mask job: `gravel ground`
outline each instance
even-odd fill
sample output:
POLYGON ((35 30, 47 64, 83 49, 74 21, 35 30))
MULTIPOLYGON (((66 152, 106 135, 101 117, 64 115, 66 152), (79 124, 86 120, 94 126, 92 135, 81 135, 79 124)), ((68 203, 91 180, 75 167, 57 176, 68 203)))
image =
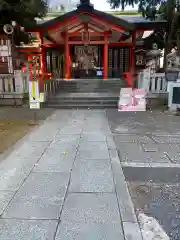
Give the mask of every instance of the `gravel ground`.
POLYGON ((174 134, 180 134, 180 117, 170 114, 165 113, 161 111, 152 111, 133 113, 135 112, 118 112, 118 111, 114 109, 110 109, 106 111, 110 126, 112 132, 116 134, 128 134, 132 133, 145 134, 159 134, 163 135, 174 134))
MULTIPOLYGON (((34 111, 29 109, 28 106, 23 106, 25 107, 0 107, 0 120, 11 120, 9 121, 16 120, 32 120, 34 111)), ((50 115, 54 112, 54 109, 48 108, 42 108, 38 110, 36 110, 37 116, 37 120, 42 121, 40 120, 44 120, 50 115)))
POLYGON ((180 184, 164 183, 157 183, 137 182, 128 182, 128 186, 133 203, 136 210, 143 210, 143 212, 149 216, 155 217, 162 226, 168 235, 172 240, 179 240, 180 238, 180 184))

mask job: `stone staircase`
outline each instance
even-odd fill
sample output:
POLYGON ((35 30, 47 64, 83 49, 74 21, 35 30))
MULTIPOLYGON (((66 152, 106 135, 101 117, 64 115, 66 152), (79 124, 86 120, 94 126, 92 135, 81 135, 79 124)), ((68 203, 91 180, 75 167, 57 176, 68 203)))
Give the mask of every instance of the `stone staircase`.
POLYGON ((59 90, 57 94, 49 97, 47 102, 45 103, 45 107, 70 109, 75 108, 88 108, 92 109, 99 108, 115 108, 117 107, 120 90, 122 87, 126 87, 125 82, 119 79, 117 80, 111 79, 107 81, 104 81, 100 79, 77 79, 79 80, 64 81, 60 81, 59 86, 59 90))

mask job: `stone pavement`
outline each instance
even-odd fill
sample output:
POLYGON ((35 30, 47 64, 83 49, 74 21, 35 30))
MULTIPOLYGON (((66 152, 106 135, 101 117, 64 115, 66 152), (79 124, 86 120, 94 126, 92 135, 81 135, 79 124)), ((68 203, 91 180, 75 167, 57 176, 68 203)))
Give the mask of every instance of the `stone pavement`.
POLYGON ((161 112, 156 112, 130 113, 118 113, 114 110, 108 110, 107 114, 110 125, 118 151, 122 167, 149 167, 154 168, 159 167, 170 168, 180 168, 180 124, 179 117, 175 116, 168 115, 161 112))
POLYGON ((97 240, 142 240, 141 235, 134 210, 113 140, 104 110, 78 110, 74 111, 70 110, 61 110, 56 112, 49 118, 34 132, 25 138, 0 165, 0 240, 52 240, 97 240))

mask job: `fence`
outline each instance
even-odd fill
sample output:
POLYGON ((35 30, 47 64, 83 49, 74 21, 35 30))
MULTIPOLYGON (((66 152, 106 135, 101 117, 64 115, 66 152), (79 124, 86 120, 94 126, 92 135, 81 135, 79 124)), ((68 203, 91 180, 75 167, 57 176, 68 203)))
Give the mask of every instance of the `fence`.
POLYGON ((28 93, 29 89, 28 83, 29 79, 28 73, 23 73, 19 70, 20 71, 14 71, 14 74, 0 74, 0 96, 1 102, 0 100, 0 105, 22 105, 25 94, 28 93))
POLYGON ((162 93, 167 92, 167 83, 165 77, 165 73, 153 73, 152 75, 149 69, 146 69, 141 72, 140 73, 138 77, 138 88, 143 88, 149 91, 149 92, 156 93, 162 93))
POLYGON ((23 73, 20 71, 15 71, 15 73, 13 74, 0 74, 0 94, 21 94, 28 93, 28 75, 27 73, 23 73))
POLYGON ((45 103, 48 99, 48 98, 56 93, 57 93, 58 90, 60 85, 60 81, 58 80, 46 80, 44 84, 44 97, 45 103))

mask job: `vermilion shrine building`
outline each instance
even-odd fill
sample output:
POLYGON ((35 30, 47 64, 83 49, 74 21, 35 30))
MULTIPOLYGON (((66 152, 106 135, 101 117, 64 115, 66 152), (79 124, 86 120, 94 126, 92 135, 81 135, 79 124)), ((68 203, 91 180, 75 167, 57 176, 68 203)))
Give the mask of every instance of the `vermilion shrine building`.
MULTIPOLYGON (((68 80, 78 78, 84 79, 101 78, 105 80, 122 77, 123 73, 134 73, 138 67, 143 68, 145 63, 140 61, 139 67, 137 63, 138 55, 135 50, 142 49, 142 36, 145 31, 164 28, 166 23, 164 21, 154 22, 151 21, 134 19, 128 20, 114 16, 110 14, 95 10, 93 6, 87 1, 81 1, 76 10, 66 13, 55 18, 44 22, 40 22, 35 29, 27 29, 27 31, 37 35, 41 44, 30 48, 24 48, 20 50, 26 54, 30 60, 35 56, 39 56, 39 66, 41 74, 49 73, 53 73, 54 77, 68 80)), ((129 85, 131 85, 131 78, 127 77, 129 85)))

